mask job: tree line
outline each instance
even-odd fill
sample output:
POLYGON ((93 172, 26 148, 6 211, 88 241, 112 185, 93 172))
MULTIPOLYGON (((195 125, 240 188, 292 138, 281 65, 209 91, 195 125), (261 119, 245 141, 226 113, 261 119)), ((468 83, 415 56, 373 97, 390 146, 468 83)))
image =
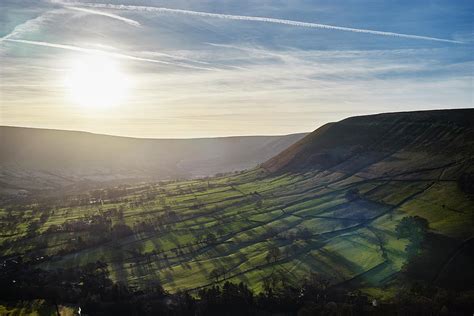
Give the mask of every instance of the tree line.
POLYGON ((67 304, 81 308, 82 314, 93 315, 271 315, 388 315, 458 315, 471 313, 474 307, 474 293, 468 292, 458 293, 424 284, 414 283, 406 286, 389 302, 380 303, 370 299, 359 291, 336 286, 328 279, 318 273, 311 273, 295 285, 286 278, 271 277, 264 283, 263 291, 256 293, 245 284, 227 282, 210 286, 191 293, 187 292, 167 293, 157 281, 150 281, 141 288, 133 288, 121 283, 113 283, 109 276, 107 264, 99 261, 79 268, 61 269, 46 271, 20 261, 11 260, 4 261, 0 268, 0 296, 2 300, 12 302, 25 300, 44 299, 52 305, 67 304))

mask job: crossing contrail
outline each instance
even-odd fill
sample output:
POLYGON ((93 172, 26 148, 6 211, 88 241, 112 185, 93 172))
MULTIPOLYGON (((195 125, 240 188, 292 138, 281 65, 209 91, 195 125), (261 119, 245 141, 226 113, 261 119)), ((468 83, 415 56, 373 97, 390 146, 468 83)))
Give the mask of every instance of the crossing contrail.
POLYGON ((97 49, 87 48, 73 45, 61 44, 41 41, 37 41, 18 39, 4 38, 1 40, 8 42, 12 42, 33 45, 68 50, 75 51, 92 54, 98 54, 111 57, 131 60, 147 62, 168 65, 201 70, 220 70, 216 68, 209 68, 196 66, 182 63, 170 62, 159 60, 139 57, 120 53, 114 52, 110 52, 97 49))
POLYGON ((137 21, 120 16, 113 14, 100 11, 83 8, 71 6, 72 7, 66 7, 66 8, 73 10, 79 11, 91 14, 99 15, 107 17, 114 19, 119 20, 133 26, 139 27, 140 25, 141 24, 137 21))
POLYGON ((54 11, 49 11, 15 26, 15 28, 8 34, 0 38, 0 43, 5 40, 13 37, 17 37, 25 33, 38 30, 42 25, 51 21, 57 15, 63 13, 63 10, 52 10, 54 11))

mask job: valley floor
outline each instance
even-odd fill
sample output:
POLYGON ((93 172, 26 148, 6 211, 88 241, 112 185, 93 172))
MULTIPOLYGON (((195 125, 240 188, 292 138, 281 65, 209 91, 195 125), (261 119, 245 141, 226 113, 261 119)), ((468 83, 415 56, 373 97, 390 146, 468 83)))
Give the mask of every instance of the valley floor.
POLYGON ((431 234, 444 240, 447 246, 436 254, 437 260, 431 264, 428 279, 443 280, 443 273, 451 271, 463 242, 473 237, 474 205, 459 189, 455 180, 448 177, 453 166, 434 166, 387 177, 377 177, 362 173, 348 174, 327 171, 269 176, 261 169, 213 178, 179 182, 171 182, 98 190, 88 195, 70 196, 46 201, 38 200, 5 206, 1 211, 2 237, 1 256, 6 259, 21 258, 45 269, 75 267, 100 260, 107 263, 112 278, 132 286, 140 287, 157 280, 169 291, 193 290, 224 281, 244 282, 257 291, 263 290, 264 283, 279 279, 297 283, 310 272, 318 272, 330 278, 332 283, 357 286, 376 296, 390 295, 389 291, 377 290, 392 282, 407 261, 406 247, 408 240, 396 238, 395 227, 404 216, 417 215, 428 220, 431 234))

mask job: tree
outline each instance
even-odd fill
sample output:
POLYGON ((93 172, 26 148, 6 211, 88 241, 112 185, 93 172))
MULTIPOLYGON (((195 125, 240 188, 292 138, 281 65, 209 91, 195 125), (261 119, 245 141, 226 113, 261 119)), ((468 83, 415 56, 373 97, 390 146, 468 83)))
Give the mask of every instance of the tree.
POLYGON ((209 233, 208 235, 207 233, 206 240, 205 238, 207 244, 209 245, 211 244, 215 244, 217 242, 217 238, 214 233, 209 233))
POLYGON ((298 239, 307 240, 311 238, 312 237, 312 233, 311 232, 308 228, 304 227, 299 229, 298 230, 296 235, 298 239))
POLYGON ((474 195, 474 172, 469 172, 471 173, 464 173, 459 177, 458 181, 458 185, 461 190, 469 195, 474 195))
POLYGON ((417 240, 425 234, 429 227, 428 221, 424 218, 417 216, 410 216, 408 217, 404 217, 396 227, 396 233, 398 238, 407 238, 411 240, 417 240))
POLYGON ((291 254, 294 255, 298 254, 299 251, 304 248, 305 244, 305 242, 301 241, 296 241, 292 243, 290 247, 291 254))
POLYGON ((133 234, 133 232, 131 228, 128 225, 119 223, 112 226, 111 233, 114 238, 118 238, 128 236, 133 234))
POLYGON ((35 233, 40 227, 40 222, 37 220, 30 222, 27 227, 27 235, 29 236, 33 236, 35 233))
POLYGON ((266 256, 266 260, 268 264, 269 263, 273 260, 273 262, 276 262, 280 256, 281 252, 279 248, 275 246, 272 246, 268 251, 266 256))
POLYGON ((209 275, 210 279, 215 279, 215 282, 218 282, 220 276, 220 272, 219 269, 216 268, 212 270, 211 271, 209 275))
POLYGON ((429 224, 427 220, 421 217, 417 216, 411 216, 407 217, 404 217, 396 227, 395 231, 396 231, 397 238, 407 238, 410 242, 406 248, 407 253, 411 256, 418 254, 427 231, 429 227, 429 224))
POLYGON ((216 282, 218 282, 220 277, 222 276, 225 280, 225 276, 227 272, 225 268, 223 267, 217 267, 219 268, 215 268, 210 272, 209 276, 211 279, 215 279, 216 282))
MULTIPOLYGON (((287 276, 283 272, 273 271, 267 276, 263 279, 263 288, 267 295, 271 296, 276 295, 280 296, 279 299, 282 299, 281 294, 285 293, 285 289, 286 287, 290 287, 289 285, 287 276)), ((285 300, 281 300, 282 302, 285 300)))
POLYGON ((317 301, 315 302, 319 302, 320 300, 324 301, 324 298, 328 293, 331 283, 330 279, 327 278, 321 274, 313 272, 309 272, 311 273, 303 280, 301 291, 304 297, 304 300, 312 299, 317 301))
POLYGON ((90 263, 83 267, 82 270, 81 280, 82 284, 82 294, 85 296, 90 293, 90 294, 95 295, 100 294, 104 292, 106 288, 112 285, 112 281, 110 280, 107 268, 107 264, 98 260, 96 263, 90 263))
POLYGON ((225 230, 221 227, 217 229, 217 234, 221 237, 225 235, 225 230))

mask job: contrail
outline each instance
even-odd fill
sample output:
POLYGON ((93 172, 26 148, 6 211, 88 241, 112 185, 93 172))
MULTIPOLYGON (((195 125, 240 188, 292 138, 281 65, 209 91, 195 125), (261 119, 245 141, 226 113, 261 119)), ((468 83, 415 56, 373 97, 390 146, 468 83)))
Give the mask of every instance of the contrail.
POLYGON ((100 11, 93 10, 84 8, 70 6, 66 6, 66 8, 78 11, 85 12, 91 14, 99 15, 122 21, 128 24, 133 26, 140 27, 141 25, 139 22, 134 20, 130 19, 117 15, 100 11))
POLYGON ((372 30, 346 27, 315 23, 265 17, 224 14, 178 9, 174 9, 158 7, 127 5, 104 4, 98 3, 84 3, 74 2, 75 5, 97 8, 123 10, 146 12, 169 13, 224 19, 230 20, 251 21, 269 23, 280 24, 299 27, 314 28, 333 30, 361 33, 393 37, 432 41, 462 44, 463 42, 454 40, 432 37, 399 33, 372 30))
POLYGON ((195 66, 181 63, 169 62, 153 59, 143 58, 124 54, 113 52, 109 52, 101 50, 81 47, 72 45, 60 44, 40 41, 36 41, 17 39, 3 38, 3 41, 19 43, 47 47, 68 50, 81 52, 91 54, 98 54, 116 58, 147 62, 155 63, 173 66, 177 66, 187 68, 202 70, 220 70, 215 68, 208 68, 195 66))
POLYGON ((0 38, 0 44, 4 40, 21 35, 26 32, 34 31, 39 29, 41 25, 50 21, 51 21, 54 16, 64 12, 61 10, 52 10, 54 11, 49 11, 32 19, 26 21, 20 24, 16 25, 14 29, 8 34, 0 38))

